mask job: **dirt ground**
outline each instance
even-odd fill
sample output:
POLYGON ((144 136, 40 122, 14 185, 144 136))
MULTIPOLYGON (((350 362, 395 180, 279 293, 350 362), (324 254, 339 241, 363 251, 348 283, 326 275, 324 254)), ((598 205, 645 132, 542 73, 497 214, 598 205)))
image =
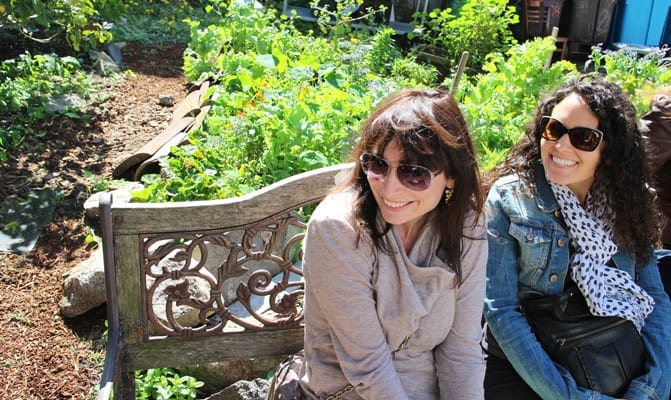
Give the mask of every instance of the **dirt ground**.
POLYGON ((90 256, 94 249, 84 241, 89 232, 87 226, 96 223, 85 219, 83 205, 93 184, 81 171, 88 170, 102 179, 112 179, 112 171, 123 157, 129 155, 161 132, 170 121, 175 106, 160 106, 157 101, 160 95, 173 95, 176 104, 184 98, 188 89, 181 71, 184 44, 163 44, 155 47, 130 42, 122 51, 121 69, 133 71, 118 82, 105 82, 106 101, 90 106, 88 121, 61 118, 48 127, 49 134, 40 145, 20 153, 15 161, 0 165, 0 201, 10 196, 22 196, 32 190, 51 188, 61 192, 63 197, 50 224, 44 228, 34 249, 26 254, 0 253, 0 399, 89 399, 94 397, 102 369, 105 343, 101 338, 104 331, 105 311, 104 305, 74 320, 59 316, 58 304, 62 297, 64 275, 73 267, 90 256))

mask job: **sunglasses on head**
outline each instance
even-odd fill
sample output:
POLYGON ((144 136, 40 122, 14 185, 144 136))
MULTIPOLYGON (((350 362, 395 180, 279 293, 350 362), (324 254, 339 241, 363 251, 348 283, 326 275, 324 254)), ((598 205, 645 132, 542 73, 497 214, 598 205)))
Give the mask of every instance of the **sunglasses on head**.
POLYGON ((564 134, 568 133, 571 145, 577 149, 589 152, 593 151, 598 147, 602 140, 604 135, 600 130, 592 128, 584 127, 566 128, 562 122, 550 116, 543 116, 540 123, 541 131, 541 137, 550 141, 558 141, 564 134))
MULTIPOLYGON (((417 165, 401 164, 395 167, 398 180, 407 188, 414 191, 422 191, 427 189, 431 185, 431 181, 434 175, 431 170, 423 166, 417 165)), ((370 178, 375 179, 382 180, 386 178, 394 167, 390 166, 389 162, 382 158, 370 153, 363 153, 360 157, 360 161, 363 172, 370 178)))

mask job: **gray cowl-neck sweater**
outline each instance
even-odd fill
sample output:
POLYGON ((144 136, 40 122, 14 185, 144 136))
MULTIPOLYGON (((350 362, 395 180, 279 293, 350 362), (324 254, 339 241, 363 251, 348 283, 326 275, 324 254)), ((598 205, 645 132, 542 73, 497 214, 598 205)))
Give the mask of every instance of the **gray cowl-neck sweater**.
POLYGON ((480 342, 482 332, 481 319, 485 290, 485 271, 487 256, 487 244, 483 217, 473 226, 474 213, 467 217, 464 230, 461 286, 455 287, 455 272, 440 258, 438 234, 428 225, 420 235, 410 254, 406 254, 395 228, 387 234, 391 254, 377 253, 378 262, 375 267, 370 238, 362 238, 357 248, 357 235, 352 212, 353 192, 345 191, 328 196, 317 208, 311 217, 304 245, 303 267, 306 285, 305 306, 305 359, 301 384, 309 398, 325 398, 350 384, 356 388, 343 399, 452 399, 459 400, 482 399, 485 364, 480 342), (407 336, 407 344, 392 359, 392 351, 398 348, 407 336))

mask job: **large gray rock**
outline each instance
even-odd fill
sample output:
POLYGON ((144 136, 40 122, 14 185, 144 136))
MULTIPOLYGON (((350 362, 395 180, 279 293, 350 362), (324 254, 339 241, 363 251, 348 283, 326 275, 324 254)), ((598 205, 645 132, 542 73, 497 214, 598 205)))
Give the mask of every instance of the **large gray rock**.
POLYGON ((263 400, 265 397, 269 388, 269 382, 261 378, 257 378, 250 381, 242 380, 234 383, 223 390, 208 397, 204 400, 263 400))
MULTIPOLYGON (((144 186, 138 182, 128 182, 121 187, 111 191, 114 202, 129 202, 131 198, 131 192, 134 191, 141 190, 144 186)), ((92 219, 97 219, 99 211, 99 198, 100 192, 93 193, 85 202, 84 205, 86 216, 92 219)))
POLYGON ((70 109, 79 109, 83 108, 86 104, 86 100, 80 96, 76 94, 64 94, 51 98, 47 99, 46 110, 49 113, 60 113, 70 109))
POLYGON ((251 381, 267 377, 274 372, 279 364, 287 356, 276 356, 272 357, 264 357, 253 359, 235 360, 212 363, 205 363, 201 365, 181 367, 180 371, 185 375, 191 376, 204 383, 202 390, 206 393, 214 393, 222 390, 240 381, 251 381))
POLYGON ((104 269, 103 264, 102 249, 99 249, 93 253, 91 257, 70 270, 64 281, 64 290, 63 297, 59 303, 60 313, 64 316, 70 318, 76 317, 85 313, 105 303, 106 299, 104 269))
MULTIPOLYGON (((102 252, 101 246, 86 260, 77 265, 67 273, 63 287, 63 297, 59 303, 60 312, 64 317, 73 318, 79 316, 105 303, 106 301, 104 267, 102 252)), ((143 188, 141 184, 132 183, 112 192, 116 201, 130 201, 130 191, 143 188)), ((94 193, 85 203, 84 207, 88 218, 98 218, 98 193, 94 193)))

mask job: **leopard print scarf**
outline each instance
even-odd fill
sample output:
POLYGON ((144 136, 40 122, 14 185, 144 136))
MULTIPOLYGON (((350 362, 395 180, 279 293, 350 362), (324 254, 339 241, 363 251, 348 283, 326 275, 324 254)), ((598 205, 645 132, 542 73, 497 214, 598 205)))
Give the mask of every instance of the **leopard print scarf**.
POLYGON ((617 247, 611 238, 613 218, 610 205, 602 191, 593 189, 588 196, 585 208, 581 206, 575 194, 565 186, 550 182, 550 186, 559 204, 569 229, 569 238, 575 250, 571 257, 571 276, 584 296, 591 312, 597 316, 618 316, 632 321, 640 332, 645 319, 653 309, 654 301, 632 278, 627 272, 605 265, 617 251, 617 247))

